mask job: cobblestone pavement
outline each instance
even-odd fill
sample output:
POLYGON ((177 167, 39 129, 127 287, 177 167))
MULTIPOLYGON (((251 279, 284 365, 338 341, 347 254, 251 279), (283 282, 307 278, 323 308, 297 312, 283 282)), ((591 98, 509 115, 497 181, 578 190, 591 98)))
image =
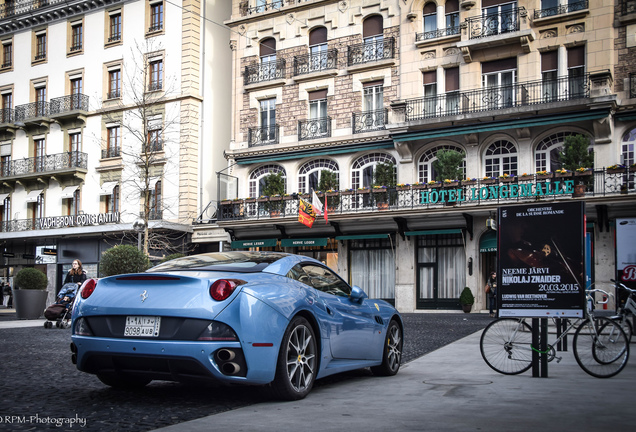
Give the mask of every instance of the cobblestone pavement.
MULTIPOLYGON (((31 327, 33 328, 0 329, 0 430, 20 431, 33 430, 146 431, 266 401, 267 396, 254 387, 196 387, 166 382, 154 382, 145 388, 133 391, 114 390, 102 384, 95 376, 79 372, 70 361, 70 330, 31 327), (74 419, 75 424, 67 423, 74 419)), ((432 313, 428 314, 404 314, 405 328, 403 364, 483 328, 492 320, 487 314, 432 313)), ((325 378, 316 382, 316 386, 328 386, 333 382, 370 376, 370 370, 361 370, 325 378)), ((14 314, 3 313, 0 320, 15 319, 14 314)))

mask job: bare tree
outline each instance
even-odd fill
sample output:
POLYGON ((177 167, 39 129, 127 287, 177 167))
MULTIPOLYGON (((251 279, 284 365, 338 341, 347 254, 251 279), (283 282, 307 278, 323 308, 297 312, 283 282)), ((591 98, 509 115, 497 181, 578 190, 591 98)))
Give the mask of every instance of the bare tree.
MULTIPOLYGON (((102 121, 106 124, 118 124, 121 132, 119 154, 122 160, 120 181, 121 187, 121 203, 127 202, 127 206, 121 206, 121 215, 131 221, 138 219, 143 220, 143 251, 148 255, 150 250, 170 252, 175 250, 174 244, 182 243, 187 233, 182 227, 190 224, 196 212, 196 206, 181 201, 191 199, 184 176, 194 177, 190 171, 195 170, 198 141, 197 133, 196 103, 188 102, 181 90, 182 84, 175 77, 163 74, 167 56, 161 46, 153 46, 153 39, 147 39, 144 44, 137 44, 131 48, 130 56, 125 58, 121 70, 121 97, 102 109, 102 121), (156 223, 151 228, 151 221, 161 221, 156 223), (163 194, 167 189, 171 193, 163 194)), ((121 242, 127 237, 137 235, 131 232, 122 234, 121 242)), ((106 140, 102 139, 102 148, 110 144, 106 140)))

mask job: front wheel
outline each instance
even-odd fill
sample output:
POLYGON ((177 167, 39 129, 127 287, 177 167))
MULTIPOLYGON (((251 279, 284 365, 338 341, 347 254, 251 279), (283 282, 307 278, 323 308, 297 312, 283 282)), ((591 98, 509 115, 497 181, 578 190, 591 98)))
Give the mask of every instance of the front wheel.
POLYGON ((388 327, 383 350, 383 357, 381 365, 377 366, 371 367, 371 371, 376 375, 381 376, 391 376, 397 374, 400 367, 403 343, 402 331, 399 325, 395 320, 392 319, 388 327))
POLYGON ((573 349, 575 358, 580 367, 589 375, 600 378, 608 378, 617 374, 626 366, 629 356, 629 346, 625 333, 617 323, 605 317, 597 317, 592 320, 588 319, 581 324, 576 330, 573 341, 573 349))
POLYGON ((483 331, 480 341, 480 350, 483 358, 488 365, 490 367, 497 372, 508 375, 520 374, 531 368, 532 364, 532 332, 531 328, 525 321, 513 318, 500 318, 490 323, 483 331))
POLYGON ((313 329, 307 320, 302 317, 296 317, 292 321, 285 332, 278 357, 275 378, 271 385, 274 395, 283 400, 298 400, 304 398, 311 390, 315 381, 317 370, 317 344, 313 329))

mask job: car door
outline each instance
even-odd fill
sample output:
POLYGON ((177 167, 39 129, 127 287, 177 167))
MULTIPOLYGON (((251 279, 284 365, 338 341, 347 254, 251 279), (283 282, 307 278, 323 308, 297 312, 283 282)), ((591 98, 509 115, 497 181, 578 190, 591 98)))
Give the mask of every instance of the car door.
POLYGON ((375 319, 374 309, 369 305, 369 300, 354 301, 350 298, 351 287, 329 268, 312 264, 302 265, 303 271, 308 275, 311 285, 320 293, 320 301, 324 306, 328 318, 330 346, 333 357, 339 359, 372 359, 377 357, 377 335, 381 333, 382 327, 375 319))

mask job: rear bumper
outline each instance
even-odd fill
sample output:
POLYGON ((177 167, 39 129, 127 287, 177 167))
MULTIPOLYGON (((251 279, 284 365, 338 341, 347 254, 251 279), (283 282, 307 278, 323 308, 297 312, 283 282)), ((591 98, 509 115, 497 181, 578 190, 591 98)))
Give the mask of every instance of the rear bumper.
POLYGON ((161 340, 100 338, 74 335, 72 339, 77 351, 77 368, 81 371, 94 374, 107 374, 116 373, 126 375, 142 376, 154 380, 181 381, 210 381, 230 383, 263 384, 270 382, 273 377, 261 376, 257 373, 250 373, 240 342, 228 342, 174 341, 161 340), (229 351, 235 355, 229 355, 224 350, 229 351))

